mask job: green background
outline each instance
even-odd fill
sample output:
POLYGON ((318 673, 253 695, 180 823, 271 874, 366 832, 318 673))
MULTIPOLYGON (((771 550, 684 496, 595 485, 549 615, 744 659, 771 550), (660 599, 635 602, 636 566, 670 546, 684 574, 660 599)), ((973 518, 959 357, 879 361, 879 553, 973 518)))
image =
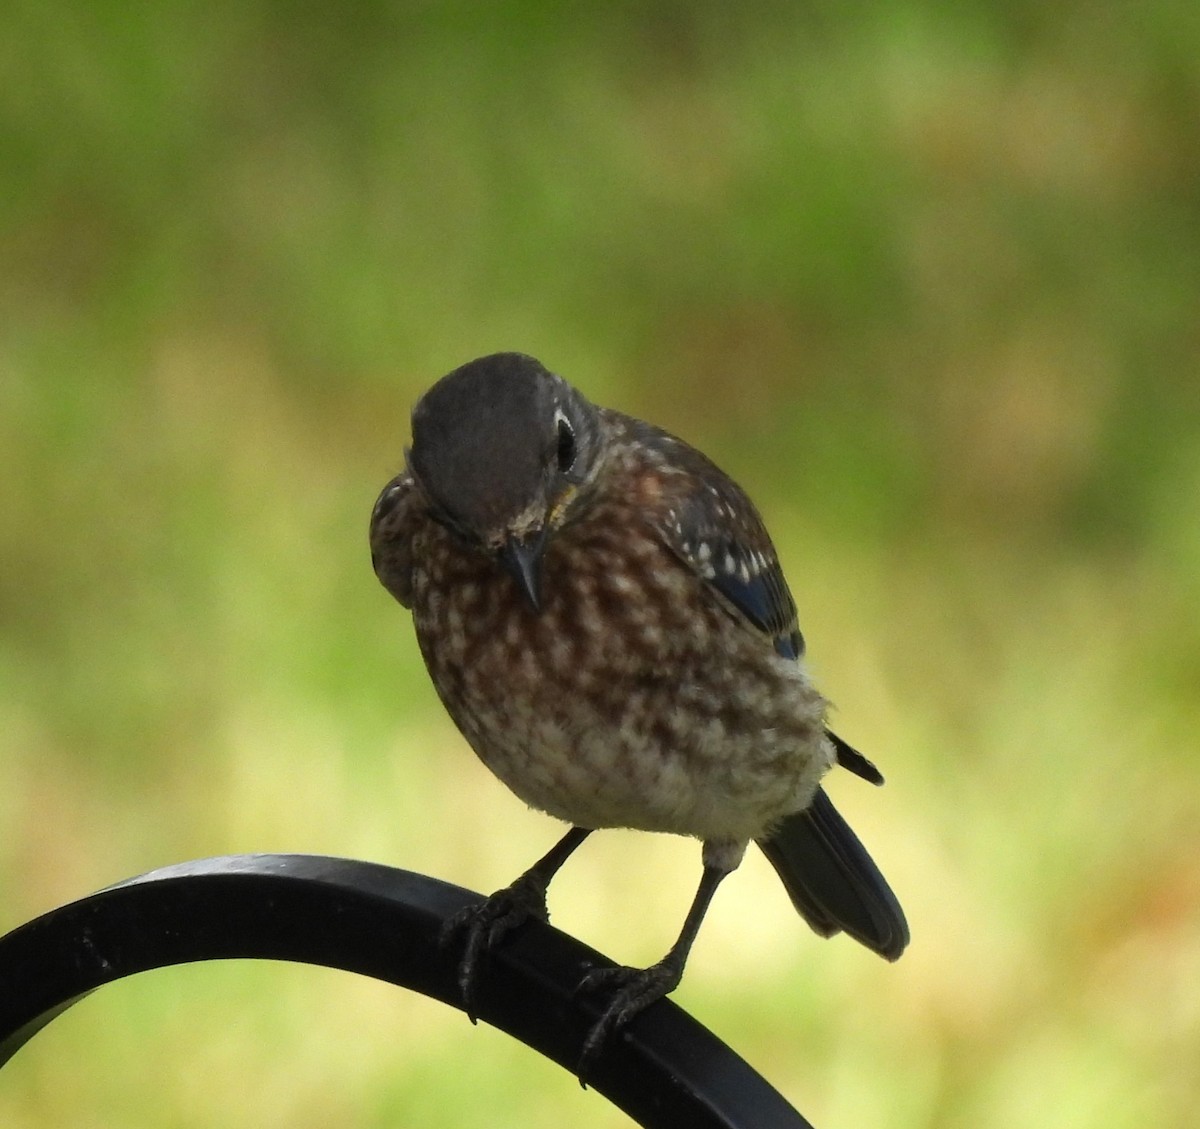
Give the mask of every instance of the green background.
MULTIPOLYGON (((749 489, 772 527, 839 730, 880 764, 890 783, 877 792, 844 773, 829 786, 907 906, 914 944, 897 966, 807 932, 757 854, 721 890, 676 998, 766 1074, 819 1128, 1194 1125, 1200 1074, 1200 5, 1112 2, 506 4, 10 3, 0 24, 0 929, 123 877, 186 858, 240 851, 308 851, 372 858, 487 890, 506 883, 558 834, 491 780, 439 710, 403 612, 373 580, 364 538, 375 493, 402 463, 410 403, 433 379, 471 357, 503 348, 532 352, 596 400, 654 420, 704 448, 749 489)), ((624 1125, 622 1116, 563 1072, 449 1009, 340 974, 228 963, 152 974, 104 989, 45 1031, 0 1074, 0 1123, 6 1128, 624 1125)), ((555 922, 632 964, 656 960, 674 937, 699 873, 695 843, 612 831, 573 858, 551 896, 555 922)))

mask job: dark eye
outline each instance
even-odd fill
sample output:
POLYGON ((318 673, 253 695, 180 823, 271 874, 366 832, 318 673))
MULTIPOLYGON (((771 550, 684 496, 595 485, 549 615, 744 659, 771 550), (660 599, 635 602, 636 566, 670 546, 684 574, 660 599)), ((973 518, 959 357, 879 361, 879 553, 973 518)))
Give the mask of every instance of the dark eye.
POLYGON ((557 417, 557 446, 556 453, 558 468, 564 474, 570 471, 576 459, 577 449, 574 431, 565 416, 560 413, 557 417))

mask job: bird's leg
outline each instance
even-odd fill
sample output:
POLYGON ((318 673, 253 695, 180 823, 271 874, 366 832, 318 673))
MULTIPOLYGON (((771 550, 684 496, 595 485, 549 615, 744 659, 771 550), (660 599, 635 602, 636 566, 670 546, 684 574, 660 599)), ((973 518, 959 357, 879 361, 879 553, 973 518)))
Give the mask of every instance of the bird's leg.
POLYGON ((585 1039, 577 1072, 581 1082, 586 1082, 586 1075, 610 1037, 640 1012, 675 989, 681 981, 686 960, 717 887, 733 868, 706 864, 696 893, 679 937, 666 955, 657 963, 646 968, 615 967, 594 969, 583 978, 577 991, 587 993, 603 990, 613 990, 608 1005, 585 1039))
POLYGON ((483 958, 504 936, 530 919, 548 921, 546 895, 549 882, 567 859, 592 831, 588 828, 572 827, 553 848, 508 886, 495 892, 483 902, 469 906, 448 918, 442 928, 440 940, 443 946, 453 943, 460 934, 465 934, 463 953, 458 967, 457 980, 468 1017, 476 1023, 475 990, 483 958))

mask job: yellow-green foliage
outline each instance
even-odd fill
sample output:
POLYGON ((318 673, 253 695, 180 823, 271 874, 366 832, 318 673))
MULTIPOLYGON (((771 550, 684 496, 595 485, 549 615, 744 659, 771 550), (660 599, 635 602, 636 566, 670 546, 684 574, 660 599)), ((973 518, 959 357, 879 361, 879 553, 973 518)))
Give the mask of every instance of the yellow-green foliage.
MULTIPOLYGON (((487 890, 510 880, 558 834, 489 779, 439 710, 405 618, 371 576, 364 531, 376 491, 401 464, 409 404, 432 379, 478 353, 532 351, 599 401, 651 418, 701 445, 748 487, 776 533, 821 685, 839 705, 838 729, 879 763, 890 783, 878 792, 845 775, 830 787, 906 904, 914 943, 896 967, 807 932, 758 856, 720 891, 677 999, 745 1055, 820 1127, 1185 1127, 1200 1104, 1200 134, 1200 6, 1175 3, 594 4, 11 3, 0 17, 0 930, 117 879, 193 856, 276 849, 370 857, 487 890)), ((0 1124, 9 1129, 620 1125, 621 1115, 530 1052, 430 1001, 316 969, 216 964, 150 975, 104 989, 48 1028, 0 1072, 0 1124)), ((552 890, 555 922, 630 963, 657 959, 675 934, 699 870, 695 844, 616 832, 589 842, 552 890)))

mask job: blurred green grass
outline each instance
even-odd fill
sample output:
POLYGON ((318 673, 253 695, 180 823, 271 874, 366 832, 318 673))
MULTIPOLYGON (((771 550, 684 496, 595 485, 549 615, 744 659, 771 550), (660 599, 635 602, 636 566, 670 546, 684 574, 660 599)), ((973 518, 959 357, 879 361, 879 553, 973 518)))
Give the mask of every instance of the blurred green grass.
MULTIPOLYGON (((895 968, 808 935, 757 858, 722 890, 677 998, 764 1071, 818 1126, 1191 1125, 1200 1090, 1189 1064, 1200 1058, 1200 521, 1200 10, 1165 0, 1122 4, 638 5, 204 5, 174 0, 145 9, 16 0, 0 13, 0 894, 5 927, 114 880, 173 860, 231 851, 300 850, 372 857, 486 889, 508 880, 556 834, 482 771, 439 711, 403 615, 373 581, 363 542, 374 494, 401 462, 410 401, 441 372, 501 347, 533 352, 599 400, 654 419, 704 447, 748 487, 776 533, 822 685, 841 707, 840 726, 890 777, 885 792, 831 785, 910 910, 915 943, 895 968)), ((619 1115, 523 1050, 426 1002, 309 970, 212 965, 110 987, 46 1030, 0 1076, 0 1123, 7 1126, 619 1125, 619 1115)), ((577 859, 555 894, 555 921, 627 961, 654 960, 673 936, 695 878, 695 845, 613 832, 577 859)))

